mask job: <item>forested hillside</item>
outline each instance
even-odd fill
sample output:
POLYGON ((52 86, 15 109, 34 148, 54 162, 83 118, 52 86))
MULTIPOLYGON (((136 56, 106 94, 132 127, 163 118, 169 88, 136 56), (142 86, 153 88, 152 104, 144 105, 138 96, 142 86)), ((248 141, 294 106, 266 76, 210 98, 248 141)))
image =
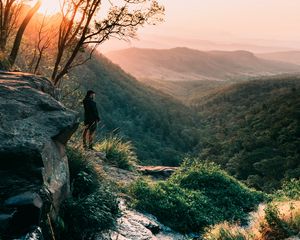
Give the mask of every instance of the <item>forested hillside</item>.
POLYGON ((299 77, 290 77, 282 78, 278 77, 273 79, 253 81, 225 88, 204 101, 204 98, 195 107, 195 111, 197 111, 201 120, 201 125, 208 131, 204 139, 201 139, 198 149, 201 160, 210 160, 219 163, 230 173, 234 176, 247 182, 251 186, 269 191, 280 186, 280 181, 284 178, 300 178, 300 81, 299 77))
MULTIPOLYGON (((165 95, 146 86, 139 82, 101 55, 97 55, 94 60, 89 62, 76 71, 75 76, 72 76, 76 79, 71 85, 71 81, 65 81, 74 88, 79 81, 81 86, 80 89, 84 92, 88 89, 93 89, 97 94, 96 99, 102 120, 101 124, 104 128, 98 131, 101 133, 109 133, 113 131, 128 140, 132 141, 135 147, 141 163, 172 165, 178 165, 185 153, 189 153, 198 143, 200 134, 199 133, 200 129, 192 111, 181 103, 165 95)), ((73 94, 64 100, 70 102, 74 102, 73 94)))
MULTIPOLYGON (((186 154, 198 156, 201 161, 208 160, 218 163, 231 174, 258 189, 271 190, 280 186, 282 179, 300 176, 299 156, 300 116, 300 83, 299 78, 283 76, 255 80, 222 88, 213 92, 208 96, 194 97, 193 106, 187 107, 174 99, 144 85, 105 58, 100 54, 94 59, 77 71, 76 81, 80 83, 82 92, 93 88, 97 93, 97 101, 102 119, 100 135, 112 133, 118 134, 131 141, 136 148, 139 160, 143 164, 159 164, 176 166, 180 163, 186 154)), ((74 102, 73 95, 67 102, 74 102)), ((73 87, 77 84, 72 82, 73 87)), ((73 81, 65 81, 69 83, 73 81)))

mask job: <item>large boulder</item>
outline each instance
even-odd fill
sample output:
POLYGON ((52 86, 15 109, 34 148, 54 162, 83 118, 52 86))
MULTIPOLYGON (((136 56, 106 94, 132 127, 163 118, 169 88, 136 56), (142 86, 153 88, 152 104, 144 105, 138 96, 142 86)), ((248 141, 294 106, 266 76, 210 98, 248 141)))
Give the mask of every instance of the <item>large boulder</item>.
POLYGON ((57 99, 58 94, 50 81, 46 79, 32 75, 23 73, 16 73, 0 72, 0 194, 0 221, 6 226, 4 230, 0 229, 7 234, 25 234, 40 224, 40 219, 54 217, 58 212, 61 202, 69 196, 70 190, 68 163, 65 151, 65 145, 78 126, 79 121, 77 113, 65 108, 57 99), (16 220, 21 227, 17 227, 16 220))

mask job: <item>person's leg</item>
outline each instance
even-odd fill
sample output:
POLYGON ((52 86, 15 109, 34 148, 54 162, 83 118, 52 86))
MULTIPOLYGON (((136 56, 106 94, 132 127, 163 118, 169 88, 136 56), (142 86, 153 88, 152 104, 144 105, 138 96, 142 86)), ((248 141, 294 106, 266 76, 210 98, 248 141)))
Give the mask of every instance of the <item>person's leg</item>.
POLYGON ((86 150, 87 146, 88 148, 87 143, 89 132, 89 127, 90 126, 86 125, 83 132, 83 146, 86 150))
POLYGON ((93 148, 94 140, 95 135, 96 131, 97 124, 95 122, 91 127, 90 125, 88 138, 89 142, 89 149, 92 149, 93 148))

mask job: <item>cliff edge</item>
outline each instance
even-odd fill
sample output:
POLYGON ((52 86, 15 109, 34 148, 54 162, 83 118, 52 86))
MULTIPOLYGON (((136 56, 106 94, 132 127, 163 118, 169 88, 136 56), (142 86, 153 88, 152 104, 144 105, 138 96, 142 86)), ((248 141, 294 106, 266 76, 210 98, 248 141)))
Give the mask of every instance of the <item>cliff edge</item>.
POLYGON ((0 196, 0 235, 4 239, 18 238, 38 229, 51 225, 49 221, 57 215, 61 202, 69 196, 70 190, 68 162, 65 152, 65 145, 78 126, 79 121, 77 113, 65 108, 58 100, 58 95, 51 82, 47 79, 24 73, 0 72, 0 196))

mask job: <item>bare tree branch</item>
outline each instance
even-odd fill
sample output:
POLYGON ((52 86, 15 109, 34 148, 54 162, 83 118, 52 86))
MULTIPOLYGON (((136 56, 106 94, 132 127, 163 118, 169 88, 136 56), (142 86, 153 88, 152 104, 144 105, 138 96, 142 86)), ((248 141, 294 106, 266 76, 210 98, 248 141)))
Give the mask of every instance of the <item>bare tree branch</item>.
POLYGON ((164 11, 164 7, 158 4, 157 0, 122 0, 124 4, 120 5, 120 1, 116 1, 110 0, 111 6, 105 17, 101 19, 98 13, 102 4, 102 0, 64 0, 61 6, 62 18, 59 30, 57 45, 57 53, 52 74, 52 79, 55 85, 59 85, 62 78, 73 68, 85 63, 90 59, 98 45, 106 41, 111 37, 115 37, 121 39, 127 39, 136 37, 137 28, 146 24, 151 24, 159 22, 163 20, 164 11), (90 49, 90 56, 82 61, 76 61, 80 52, 90 49))

